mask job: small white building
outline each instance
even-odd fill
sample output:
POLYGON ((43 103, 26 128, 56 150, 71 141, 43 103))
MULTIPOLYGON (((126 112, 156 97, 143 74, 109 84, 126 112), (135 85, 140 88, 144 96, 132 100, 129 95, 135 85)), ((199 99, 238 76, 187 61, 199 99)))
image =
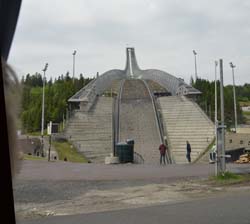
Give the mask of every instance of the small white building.
POLYGON ((243 112, 250 112, 250 106, 242 106, 241 108, 243 112))
POLYGON ((237 127, 237 133, 246 134, 250 134, 250 125, 241 125, 237 127))

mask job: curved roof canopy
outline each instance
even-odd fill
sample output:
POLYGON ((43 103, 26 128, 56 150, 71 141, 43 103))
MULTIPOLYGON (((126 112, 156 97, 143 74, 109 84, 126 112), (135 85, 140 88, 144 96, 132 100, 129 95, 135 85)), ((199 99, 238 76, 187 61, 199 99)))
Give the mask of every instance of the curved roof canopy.
POLYGON ((147 79, 152 80, 158 83, 162 86, 166 88, 172 95, 194 95, 201 94, 201 92, 184 82, 184 80, 176 77, 166 72, 160 70, 154 69, 148 69, 144 70, 140 69, 137 63, 135 52, 134 48, 126 48, 126 62, 125 69, 123 70, 116 69, 110 70, 106 72, 99 76, 94 80, 80 90, 67 101, 74 102, 87 101, 90 95, 100 94, 108 88, 111 84, 113 80, 118 79, 127 79, 131 78, 140 79, 147 79))

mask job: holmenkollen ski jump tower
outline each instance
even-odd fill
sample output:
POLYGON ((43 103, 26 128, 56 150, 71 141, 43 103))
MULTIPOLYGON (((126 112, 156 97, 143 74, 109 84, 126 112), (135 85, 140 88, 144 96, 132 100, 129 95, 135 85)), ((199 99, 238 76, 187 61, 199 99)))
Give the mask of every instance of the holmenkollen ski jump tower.
POLYGON ((186 83, 181 79, 160 70, 154 69, 149 69, 143 70, 138 66, 134 48, 126 48, 126 65, 124 70, 114 69, 106 72, 98 76, 87 85, 80 90, 68 100, 71 109, 70 116, 67 122, 65 133, 66 137, 74 144, 78 151, 84 154, 91 162, 98 163, 104 163, 104 158, 112 153, 117 142, 124 142, 128 139, 134 139, 135 143, 134 148, 136 161, 151 164, 159 163, 159 152, 158 147, 163 142, 169 144, 169 151, 167 157, 168 163, 186 163, 186 141, 190 141, 192 148, 191 159, 200 162, 208 160, 206 156, 202 156, 214 138, 214 124, 196 103, 194 99, 201 92, 186 83))

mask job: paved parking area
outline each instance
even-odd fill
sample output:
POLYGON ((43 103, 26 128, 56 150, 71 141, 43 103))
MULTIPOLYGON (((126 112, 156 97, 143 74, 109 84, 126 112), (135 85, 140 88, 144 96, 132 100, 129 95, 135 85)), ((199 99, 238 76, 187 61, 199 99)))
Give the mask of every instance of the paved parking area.
MULTIPOLYGON (((153 165, 119 164, 115 165, 93 164, 83 164, 58 161, 54 162, 42 161, 23 161, 21 170, 14 180, 14 194, 16 214, 19 220, 60 215, 80 214, 129 208, 133 208, 149 206, 164 203, 175 203, 179 201, 186 201, 194 198, 211 196, 225 192, 224 188, 213 188, 205 183, 196 180, 206 178, 214 174, 215 167, 214 164, 176 165, 165 165, 167 166, 153 165)), ((243 165, 227 164, 228 169, 235 172, 246 172, 250 173, 250 164, 243 165)))
MULTIPOLYGON (((207 177, 215 174, 215 164, 184 164, 182 165, 178 164, 161 166, 159 165, 118 164, 113 165, 97 164, 88 164, 74 163, 59 161, 54 162, 42 161, 30 161, 26 160, 22 162, 22 167, 19 173, 16 177, 16 179, 27 180, 72 180, 139 180, 164 179, 173 179, 186 178, 190 177, 195 178, 207 177)), ((230 171, 240 173, 250 173, 250 164, 227 164, 227 169, 230 171)))

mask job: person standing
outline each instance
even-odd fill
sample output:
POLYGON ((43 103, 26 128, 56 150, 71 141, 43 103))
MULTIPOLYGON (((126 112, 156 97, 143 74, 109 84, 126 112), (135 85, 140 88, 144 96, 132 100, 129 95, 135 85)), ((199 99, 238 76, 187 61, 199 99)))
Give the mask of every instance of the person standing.
POLYGON ((163 143, 159 146, 160 156, 160 163, 161 165, 163 160, 164 164, 165 165, 166 165, 166 161, 165 156, 166 158, 166 152, 167 148, 163 143))
POLYGON ((189 142, 187 140, 186 143, 186 148, 187 152, 186 157, 189 163, 191 163, 191 146, 189 142))

